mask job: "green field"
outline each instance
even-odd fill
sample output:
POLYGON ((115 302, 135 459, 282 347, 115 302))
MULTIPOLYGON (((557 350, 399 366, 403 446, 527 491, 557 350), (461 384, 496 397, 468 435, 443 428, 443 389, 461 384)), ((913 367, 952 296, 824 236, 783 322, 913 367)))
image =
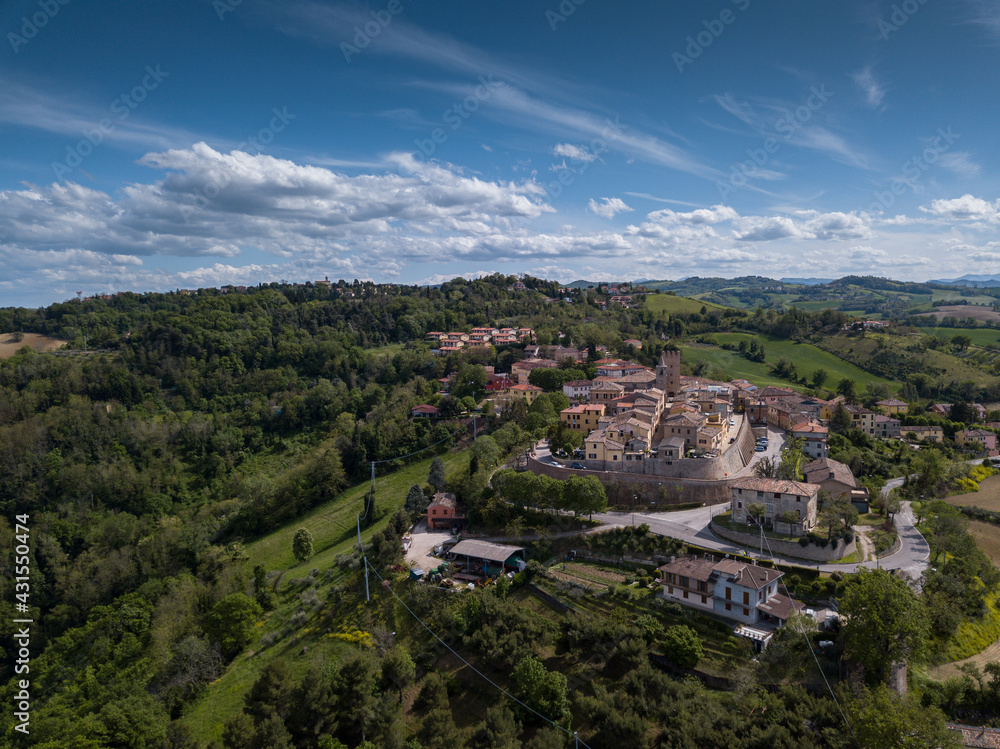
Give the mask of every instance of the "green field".
POLYGON ((957 328, 935 327, 924 328, 922 327, 918 329, 923 333, 951 340, 950 339, 956 335, 967 335, 975 345, 985 347, 996 347, 1000 340, 1000 330, 984 328, 957 328))
POLYGON ((977 294, 976 290, 970 289, 966 292, 955 290, 935 290, 933 293, 933 301, 939 301, 964 300, 971 304, 981 304, 990 305, 997 300, 995 297, 977 294))
MULTIPOLYGON (((859 389, 870 383, 886 384, 892 389, 899 388, 899 383, 876 376, 813 345, 784 339, 776 339, 766 336, 759 336, 760 340, 767 354, 767 359, 762 366, 766 369, 782 357, 786 357, 795 364, 800 376, 810 377, 815 370, 824 369, 829 374, 825 387, 835 387, 838 381, 845 378, 853 379, 859 389)), ((722 343, 731 343, 738 344, 740 340, 750 340, 754 336, 738 333, 715 334, 715 339, 722 343)), ((744 359, 736 352, 720 351, 748 364, 755 364, 744 359)), ((771 377, 777 381, 788 385, 787 381, 771 377)))
MULTIPOLYGON (((366 482, 348 490, 331 502, 319 506, 300 518, 247 545, 250 565, 262 564, 268 569, 287 569, 292 576, 300 576, 317 566, 323 569, 333 565, 333 560, 356 542, 356 515, 362 508, 370 485, 366 482), (292 540, 295 533, 301 527, 307 528, 313 536, 315 556, 305 564, 297 565, 292 552, 292 540)), ((386 526, 390 516, 403 504, 407 492, 412 485, 426 483, 432 457, 376 478, 376 503, 381 520, 369 531, 363 531, 364 537, 386 526)), ((450 473, 468 468, 469 454, 464 452, 442 455, 446 470, 450 473)))
POLYGON ((647 294, 645 304, 646 308, 654 312, 682 313, 684 314, 699 313, 704 306, 708 311, 717 310, 721 311, 727 308, 713 303, 685 297, 666 294, 647 294))
POLYGON ((732 379, 745 379, 759 386, 765 386, 772 385, 786 387, 791 387, 790 383, 771 374, 767 363, 752 362, 742 357, 737 353, 713 347, 677 345, 682 353, 683 360, 693 364, 699 360, 704 361, 711 367, 721 369, 732 379))
MULTIPOLYGON (((349 551, 356 543, 356 515, 362 508, 369 484, 364 482, 264 537, 247 545, 248 569, 260 563, 269 571, 284 571, 279 606, 260 623, 250 653, 239 656, 182 718, 200 742, 206 743, 220 740, 223 720, 238 712, 245 696, 265 665, 275 658, 282 657, 294 672, 300 673, 312 665, 321 666, 339 659, 357 647, 327 635, 328 623, 323 622, 322 615, 315 615, 301 628, 295 626, 293 639, 282 637, 272 646, 257 653, 259 637, 269 632, 282 630, 300 606, 298 591, 287 586, 289 579, 306 577, 311 569, 319 569, 322 576, 331 568, 336 571, 330 579, 322 578, 330 586, 343 577, 335 563, 336 556, 349 551), (292 538, 298 528, 306 528, 313 534, 315 555, 304 564, 298 564, 292 553, 292 538)), ((425 484, 432 457, 376 478, 376 503, 381 519, 371 528, 362 530, 362 538, 367 541, 373 533, 385 527, 389 519, 403 504, 408 489, 414 484, 425 484)), ((467 470, 469 459, 468 450, 441 456, 448 474, 467 470)), ((337 624, 346 625, 361 618, 356 612, 338 611, 337 624)))

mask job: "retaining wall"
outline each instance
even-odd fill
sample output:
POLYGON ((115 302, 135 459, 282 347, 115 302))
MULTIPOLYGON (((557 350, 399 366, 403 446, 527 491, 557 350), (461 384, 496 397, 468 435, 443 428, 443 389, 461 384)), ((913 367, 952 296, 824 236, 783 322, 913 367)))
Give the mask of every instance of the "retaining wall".
MULTIPOLYGON (((841 538, 823 548, 813 544, 804 547, 797 542, 784 541, 766 538, 765 545, 774 555, 821 562, 832 562, 854 553, 856 549, 856 540, 846 543, 841 538)), ((722 538, 752 549, 759 549, 760 543, 759 533, 743 533, 729 529, 715 523, 714 518, 711 527, 712 532, 722 538)))

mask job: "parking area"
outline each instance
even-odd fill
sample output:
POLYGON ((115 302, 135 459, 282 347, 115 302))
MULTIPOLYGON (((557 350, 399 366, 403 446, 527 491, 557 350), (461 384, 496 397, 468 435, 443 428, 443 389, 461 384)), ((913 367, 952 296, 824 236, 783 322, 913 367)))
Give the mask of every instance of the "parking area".
POLYGON ((428 529, 425 520, 421 520, 413 529, 410 534, 411 542, 410 548, 406 554, 406 561, 416 567, 427 571, 440 565, 443 560, 433 555, 434 548, 444 543, 458 541, 449 531, 432 531, 428 529))

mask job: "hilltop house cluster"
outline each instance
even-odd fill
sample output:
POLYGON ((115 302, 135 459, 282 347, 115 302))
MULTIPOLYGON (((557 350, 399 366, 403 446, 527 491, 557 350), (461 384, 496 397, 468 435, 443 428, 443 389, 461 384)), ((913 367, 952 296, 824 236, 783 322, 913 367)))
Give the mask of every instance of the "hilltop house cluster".
POLYGON ((535 334, 533 329, 524 327, 518 328, 485 326, 473 328, 469 334, 461 331, 447 332, 434 331, 427 334, 427 338, 440 344, 431 350, 433 355, 445 355, 466 348, 488 348, 501 345, 510 345, 535 342, 535 334))

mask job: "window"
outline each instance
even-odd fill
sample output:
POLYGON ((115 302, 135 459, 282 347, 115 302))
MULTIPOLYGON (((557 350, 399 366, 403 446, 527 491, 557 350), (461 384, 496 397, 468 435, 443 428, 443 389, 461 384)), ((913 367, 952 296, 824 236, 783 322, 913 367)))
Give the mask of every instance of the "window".
POLYGON ((673 594, 673 588, 670 586, 668 586, 667 590, 668 594, 673 594))
POLYGON ((726 611, 731 611, 731 604, 727 603, 726 602, 725 607, 726 611))
POLYGON ((781 493, 775 492, 774 494, 774 498, 776 499, 780 499, 781 497, 781 493))
POLYGON ((737 503, 737 508, 742 508, 742 503, 743 502, 739 501, 737 503))
POLYGON ((688 598, 688 592, 689 591, 685 590, 683 592, 683 598, 686 599, 688 598))
POLYGON ((759 498, 763 498, 764 494, 764 492, 762 491, 757 491, 757 497, 759 498))
POLYGON ((697 586, 698 591, 707 592, 707 583, 704 581, 698 581, 697 586))
POLYGON ((679 580, 679 584, 683 587, 688 587, 689 585, 689 581, 688 577, 684 576, 681 576, 679 580))
MULTIPOLYGON (((731 595, 731 589, 727 587, 725 590, 725 596, 726 600, 731 600, 732 596, 731 595)), ((728 606, 727 609, 728 611, 728 606)))
POLYGON ((745 616, 749 616, 749 610, 746 608, 744 608, 743 611, 743 615, 745 616))
POLYGON ((743 593, 743 601, 744 605, 749 604, 749 592, 745 591, 743 593))
POLYGON ((707 602, 706 596, 701 596, 701 602, 702 604, 706 604, 707 602))

